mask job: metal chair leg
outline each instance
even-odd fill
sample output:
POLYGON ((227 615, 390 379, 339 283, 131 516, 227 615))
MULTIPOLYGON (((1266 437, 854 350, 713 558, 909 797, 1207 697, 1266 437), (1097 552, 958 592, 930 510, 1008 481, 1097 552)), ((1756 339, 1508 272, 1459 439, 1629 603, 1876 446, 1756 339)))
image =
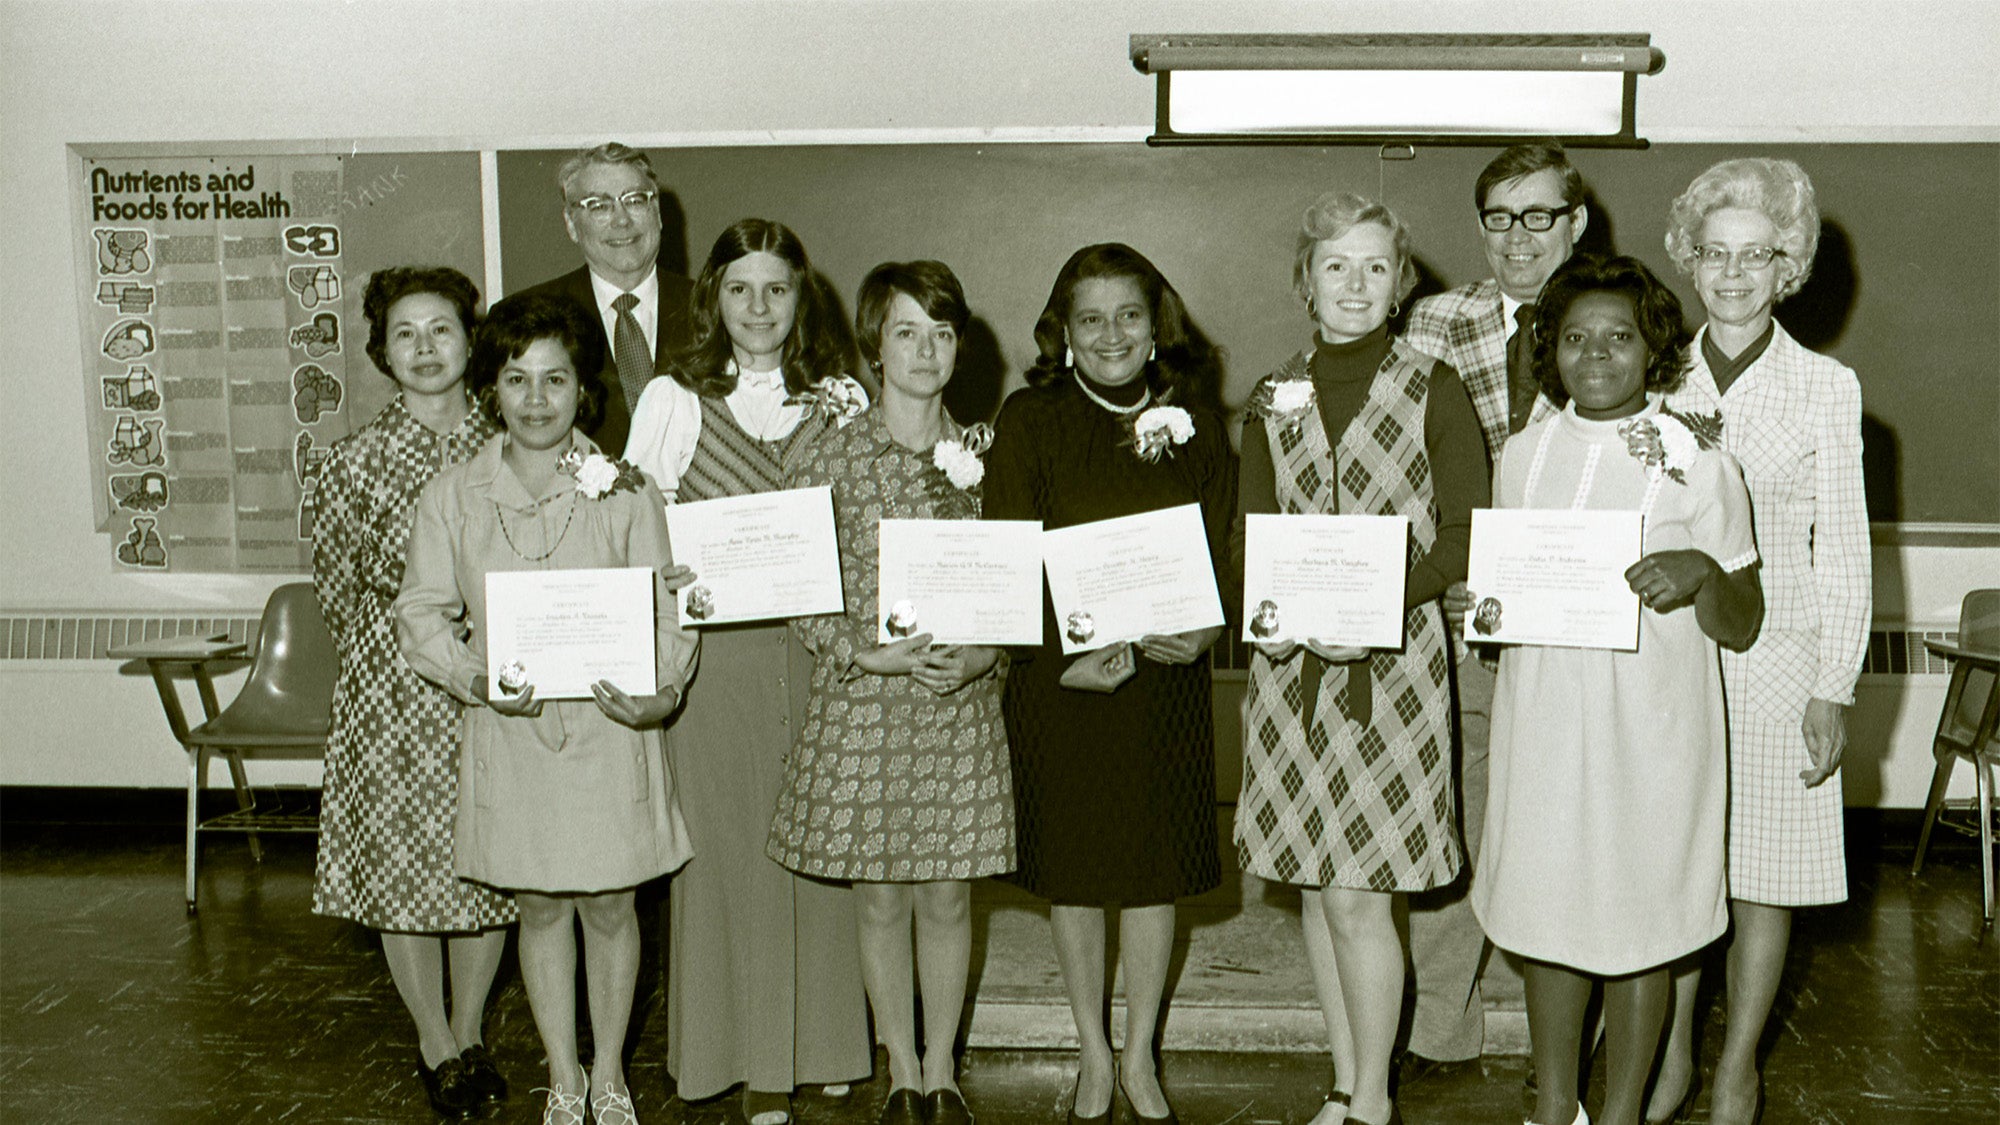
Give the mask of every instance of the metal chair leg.
POLYGON ((1924 814, 1911 871, 1913 877, 1920 874, 1931 836, 1949 788, 1951 775, 1956 761, 1956 755, 1947 747, 1935 743, 1933 749, 1936 760, 1934 772, 1926 802, 1924 814))
MULTIPOLYGON (((233 749, 223 751, 230 772, 238 809, 242 811, 250 811, 256 807, 256 801, 247 781, 247 774, 241 752, 233 749)), ((259 834, 255 830, 246 832, 249 843, 249 849, 253 862, 261 863, 264 857, 259 834)))
POLYGON ((197 912, 198 801, 201 784, 202 762, 203 753, 200 747, 187 747, 188 761, 188 776, 185 818, 185 893, 186 913, 191 916, 197 912))
POLYGON ((1995 901, 1994 837, 1993 833, 1994 783, 1990 762, 1982 758, 1975 761, 1981 867, 1983 922, 1989 929, 1994 923, 1995 901))

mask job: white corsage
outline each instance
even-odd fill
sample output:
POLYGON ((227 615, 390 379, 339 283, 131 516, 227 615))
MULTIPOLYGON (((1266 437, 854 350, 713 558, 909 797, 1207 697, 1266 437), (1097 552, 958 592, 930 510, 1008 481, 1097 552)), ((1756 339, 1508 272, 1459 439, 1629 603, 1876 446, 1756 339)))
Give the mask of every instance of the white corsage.
POLYGON ((1194 435, 1195 427, 1191 416, 1185 409, 1175 406, 1156 406, 1141 412, 1134 423, 1135 451, 1140 458, 1149 462, 1155 462, 1173 446, 1185 445, 1194 435))
POLYGON ((1661 414, 1654 417, 1639 417, 1630 419, 1618 425, 1618 432, 1626 439, 1628 454, 1645 465, 1649 473, 1660 473, 1682 485, 1686 484, 1686 471, 1694 463, 1703 447, 1701 440, 1691 428, 1671 414, 1661 414))
POLYGON ((785 405, 801 405, 809 416, 816 414, 829 417, 842 426, 865 411, 870 402, 866 389, 851 377, 842 375, 821 380, 802 392, 788 397, 785 405))
POLYGON ((983 481, 984 467, 981 457, 991 444, 994 432, 984 423, 977 423, 964 431, 960 438, 939 440, 933 448, 933 464, 942 471, 953 486, 963 490, 975 488, 983 481))
POLYGON ((1281 431, 1292 431, 1301 426, 1307 414, 1316 406, 1316 395, 1313 385, 1309 379, 1286 379, 1267 383, 1267 398, 1263 405, 1264 413, 1277 422, 1281 431))
POLYGON ((585 454, 573 447, 558 459, 558 468, 574 477, 576 490, 587 499, 596 500, 616 492, 638 490, 644 479, 639 469, 624 460, 609 458, 600 453, 585 454))

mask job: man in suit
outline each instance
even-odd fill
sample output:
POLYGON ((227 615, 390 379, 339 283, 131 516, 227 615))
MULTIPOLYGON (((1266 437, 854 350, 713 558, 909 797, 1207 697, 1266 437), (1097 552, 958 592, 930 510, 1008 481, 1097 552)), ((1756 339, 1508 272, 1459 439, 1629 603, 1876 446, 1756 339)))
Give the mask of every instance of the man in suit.
MULTIPOLYGON (((1559 144, 1538 143, 1510 146, 1485 167, 1475 183, 1476 214, 1491 277, 1423 300, 1411 309, 1405 340, 1452 365, 1459 373, 1475 407, 1493 467, 1508 436, 1557 410, 1540 392, 1529 365, 1530 323, 1536 300, 1549 276, 1570 257, 1588 222, 1582 179, 1559 144)), ((1441 890, 1410 898, 1410 940, 1416 998, 1408 1047, 1398 1069, 1404 1084, 1478 1059, 1483 1049, 1483 1005, 1478 982, 1486 942, 1465 895, 1483 830, 1486 803, 1489 720, 1495 675, 1470 653, 1458 662, 1457 683, 1461 723, 1460 804, 1469 860, 1466 877, 1441 890)), ((1447 596, 1447 609, 1462 609, 1464 586, 1461 582, 1447 596)))
POLYGON ((557 183, 562 198, 565 230, 584 256, 583 267, 511 295, 510 300, 530 295, 556 295, 575 301, 603 328, 605 367, 598 375, 606 406, 603 423, 588 434, 609 456, 619 456, 624 449, 632 413, 647 382, 671 370, 673 354, 688 345, 691 281, 658 265, 662 228, 659 181, 645 153, 614 141, 574 153, 558 170, 557 183))

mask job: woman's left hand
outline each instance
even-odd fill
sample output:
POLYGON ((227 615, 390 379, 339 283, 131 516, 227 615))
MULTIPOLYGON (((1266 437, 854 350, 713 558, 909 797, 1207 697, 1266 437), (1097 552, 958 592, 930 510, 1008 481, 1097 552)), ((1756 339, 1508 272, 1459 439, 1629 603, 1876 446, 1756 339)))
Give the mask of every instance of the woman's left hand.
POLYGON ((646 729, 660 725, 676 709, 681 697, 679 692, 671 688, 646 696, 634 696, 626 693, 605 679, 592 684, 593 696, 601 712, 611 719, 634 729, 646 729))
POLYGON ((1144 636, 1135 643, 1141 656, 1158 663, 1180 665, 1191 664, 1212 646, 1221 635, 1223 629, 1219 626, 1182 633, 1144 636))
POLYGON ((1844 705, 1816 697, 1808 699, 1801 724, 1807 751, 1814 765, 1800 771, 1799 776, 1806 788, 1814 788, 1824 783, 1839 769, 1848 739, 1844 705))
POLYGON ((1645 556, 1624 573, 1630 587, 1644 605, 1659 613, 1666 613, 1690 603, 1710 578, 1720 574, 1720 569, 1710 556, 1699 550, 1683 549, 1656 552, 1645 556))
POLYGON ((678 565, 669 565, 660 568, 657 572, 667 593, 672 594, 693 583, 696 576, 694 571, 690 568, 678 565))
POLYGON ((921 656, 910 675, 920 685, 938 695, 950 694, 983 675, 993 667, 1000 654, 996 648, 972 645, 933 646, 921 656))

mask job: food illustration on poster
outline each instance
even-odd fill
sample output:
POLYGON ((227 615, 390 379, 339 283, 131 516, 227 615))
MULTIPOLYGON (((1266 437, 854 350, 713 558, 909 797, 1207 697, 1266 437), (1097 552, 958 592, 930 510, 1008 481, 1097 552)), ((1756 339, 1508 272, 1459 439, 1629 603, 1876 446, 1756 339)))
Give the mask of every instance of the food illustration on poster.
POLYGON ((367 364, 343 339, 344 233, 339 220, 346 157, 329 155, 86 159, 76 230, 85 263, 86 370, 98 408, 92 418, 103 529, 114 533, 113 555, 121 567, 194 572, 297 572, 308 568, 319 471, 330 444, 348 432, 347 361, 367 364))

